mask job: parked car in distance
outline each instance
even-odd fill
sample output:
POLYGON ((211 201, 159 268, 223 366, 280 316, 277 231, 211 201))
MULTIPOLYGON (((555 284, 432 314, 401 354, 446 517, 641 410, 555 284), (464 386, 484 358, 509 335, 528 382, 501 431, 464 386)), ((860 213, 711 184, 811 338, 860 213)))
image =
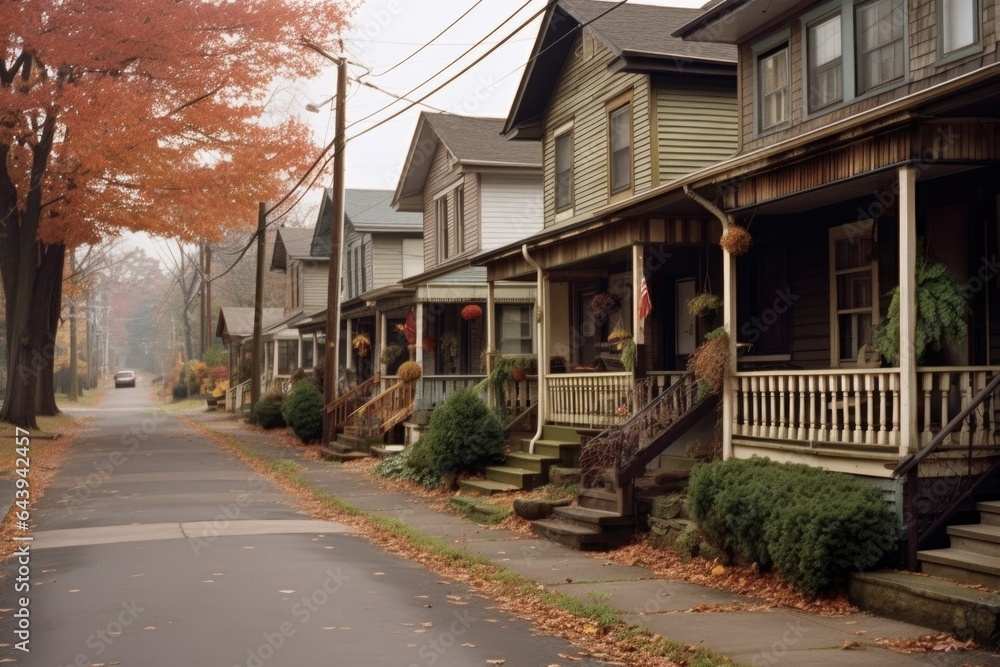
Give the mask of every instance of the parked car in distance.
POLYGON ((120 371, 115 374, 114 380, 116 388, 125 387, 135 387, 136 385, 135 373, 132 371, 120 371))

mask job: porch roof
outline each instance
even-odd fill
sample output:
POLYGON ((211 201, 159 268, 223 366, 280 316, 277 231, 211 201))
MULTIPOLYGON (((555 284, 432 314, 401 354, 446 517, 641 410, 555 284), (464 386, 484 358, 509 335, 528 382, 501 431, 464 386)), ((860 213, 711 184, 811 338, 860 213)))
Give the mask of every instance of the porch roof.
MULTIPOLYGON (((254 314, 255 309, 251 307, 221 306, 215 335, 220 338, 247 338, 253 335, 254 314)), ((284 308, 263 308, 262 313, 263 328, 270 327, 284 317, 284 308)))

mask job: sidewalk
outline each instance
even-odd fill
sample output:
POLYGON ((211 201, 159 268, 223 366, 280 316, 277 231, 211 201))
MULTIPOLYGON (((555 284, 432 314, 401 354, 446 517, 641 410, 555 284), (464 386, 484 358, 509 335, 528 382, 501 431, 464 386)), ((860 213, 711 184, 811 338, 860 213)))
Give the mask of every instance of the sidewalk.
POLYGON ((241 442, 259 453, 274 458, 295 460, 303 480, 367 512, 394 518, 425 535, 456 544, 547 587, 586 601, 605 600, 621 613, 621 619, 682 643, 703 646, 743 664, 757 666, 786 665, 790 667, 837 667, 859 662, 876 667, 989 667, 1000 666, 1000 654, 985 652, 902 654, 873 645, 875 638, 917 637, 938 631, 863 614, 840 617, 827 617, 779 608, 762 611, 689 611, 705 605, 759 605, 761 601, 696 584, 660 579, 644 568, 624 566, 544 540, 531 538, 511 531, 483 528, 455 514, 431 508, 428 500, 410 494, 384 491, 348 466, 304 459, 303 450, 275 446, 269 435, 244 428, 241 422, 228 413, 200 412, 186 415, 215 432, 238 436, 241 442))

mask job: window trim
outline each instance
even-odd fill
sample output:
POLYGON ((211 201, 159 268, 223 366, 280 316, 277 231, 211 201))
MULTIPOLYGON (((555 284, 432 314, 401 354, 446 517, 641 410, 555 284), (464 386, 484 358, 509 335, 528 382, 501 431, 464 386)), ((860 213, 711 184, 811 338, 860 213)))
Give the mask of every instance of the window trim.
MULTIPOLYGON (((874 227, 874 219, 868 219, 829 228, 828 236, 828 250, 829 264, 828 269, 830 317, 830 368, 852 368, 857 366, 857 359, 841 359, 839 320, 840 311, 837 278, 839 274, 836 265, 836 251, 835 242, 860 234, 871 234, 874 227)), ((880 321, 879 284, 879 259, 877 253, 872 258, 869 267, 871 274, 871 324, 873 331, 880 321)))
POLYGON ((609 203, 629 196, 634 192, 635 182, 635 147, 634 124, 633 91, 630 89, 611 98, 605 104, 606 138, 608 173, 607 171, 608 193, 609 203), (629 153, 628 184, 614 189, 612 176, 613 164, 612 127, 612 117, 626 109, 628 121, 628 147, 629 153))
POLYGON ((466 249, 465 220, 464 209, 465 202, 464 191, 464 182, 453 188, 452 194, 454 209, 454 241, 455 251, 453 256, 458 256, 463 254, 466 249))
POLYGON ((902 22, 904 27, 900 38, 903 54, 903 70, 900 76, 877 84, 860 91, 860 62, 857 35, 858 31, 857 20, 857 12, 860 7, 883 1, 891 2, 894 0, 860 0, 851 3, 852 23, 851 44, 854 61, 853 84, 857 97, 855 99, 861 98, 887 90, 906 83, 909 78, 909 53, 908 4, 907 0, 898 0, 901 5, 903 17, 902 22))
POLYGON ((983 51, 983 27, 982 4, 981 0, 972 0, 974 4, 973 15, 975 19, 973 23, 974 38, 971 44, 960 47, 948 52, 944 51, 943 44, 944 40, 942 30, 944 23, 944 0, 935 0, 936 24, 935 45, 937 56, 936 65, 940 66, 948 64, 983 51))
POLYGON ((449 219, 449 214, 448 210, 449 206, 448 195, 446 193, 435 198, 434 203, 435 255, 437 259, 438 263, 443 263, 450 258, 450 240, 448 231, 449 219), (442 219, 442 211, 444 214, 442 219))
POLYGON ((757 42, 751 46, 752 66, 752 82, 754 98, 753 110, 754 118, 754 137, 762 137, 789 127, 792 119, 791 96, 791 70, 790 29, 785 28, 757 42), (763 121, 761 104, 763 99, 760 76, 760 59, 782 48, 788 49, 788 80, 789 84, 788 97, 788 118, 782 123, 766 128, 761 125, 763 121))
POLYGON ((557 218, 568 217, 572 216, 575 206, 575 168, 574 151, 575 145, 574 124, 572 120, 558 127, 553 132, 552 138, 553 150, 553 176, 554 180, 553 201, 553 209, 557 218), (569 193, 569 202, 562 206, 558 206, 558 152, 557 143, 559 139, 569 136, 569 179, 568 183, 569 193))
POLYGON ((844 32, 845 24, 843 10, 838 6, 825 12, 818 16, 807 19, 803 17, 802 43, 803 57, 804 106, 806 115, 819 114, 838 105, 843 104, 846 97, 846 78, 845 71, 848 60, 845 56, 844 41, 844 32), (841 86, 840 97, 816 108, 811 107, 813 72, 811 60, 812 48, 811 50, 810 29, 832 19, 837 16, 840 20, 840 82, 841 86))

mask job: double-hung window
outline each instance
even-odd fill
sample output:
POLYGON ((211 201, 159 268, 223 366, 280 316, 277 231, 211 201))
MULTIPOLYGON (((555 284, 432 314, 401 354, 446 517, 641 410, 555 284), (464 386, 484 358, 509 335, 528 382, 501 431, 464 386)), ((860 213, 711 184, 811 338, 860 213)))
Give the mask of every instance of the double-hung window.
POLYGON ((455 211, 454 218, 454 227, 455 231, 454 235, 455 253, 457 255, 462 253, 465 249, 464 192, 463 186, 459 186, 454 192, 454 207, 455 211))
POLYGON ((610 111, 609 116, 610 170, 610 192, 614 194, 630 189, 632 184, 632 130, 631 103, 626 103, 610 111))
POLYGON ((870 0, 855 6, 855 52, 857 72, 857 92, 860 93, 904 77, 906 63, 904 45, 904 35, 906 27, 903 0, 870 0))
POLYGON ((555 210, 559 212, 573 207, 573 133, 571 128, 557 135, 554 140, 555 166, 555 210))
POLYGON ((877 323, 878 309, 877 259, 872 234, 872 221, 868 220, 830 229, 831 298, 833 322, 831 336, 832 362, 834 366, 852 365, 856 363, 862 346, 872 344, 873 327, 877 323))
POLYGON ((435 202, 435 224, 437 253, 438 262, 443 261, 450 257, 451 248, 450 245, 449 222, 449 214, 448 199, 447 195, 441 195, 435 202))
POLYGON ((500 350, 501 354, 510 354, 523 355, 532 353, 533 339, 532 331, 533 327, 533 319, 531 315, 531 307, 527 305, 503 305, 500 310, 499 329, 500 350))
POLYGON ((807 26, 808 96, 808 110, 812 112, 843 100, 843 73, 841 15, 837 13, 812 23, 807 26))
POLYGON ((789 67, 789 44, 785 43, 776 48, 757 57, 757 70, 759 105, 759 131, 765 131, 782 126, 790 120, 789 67))

